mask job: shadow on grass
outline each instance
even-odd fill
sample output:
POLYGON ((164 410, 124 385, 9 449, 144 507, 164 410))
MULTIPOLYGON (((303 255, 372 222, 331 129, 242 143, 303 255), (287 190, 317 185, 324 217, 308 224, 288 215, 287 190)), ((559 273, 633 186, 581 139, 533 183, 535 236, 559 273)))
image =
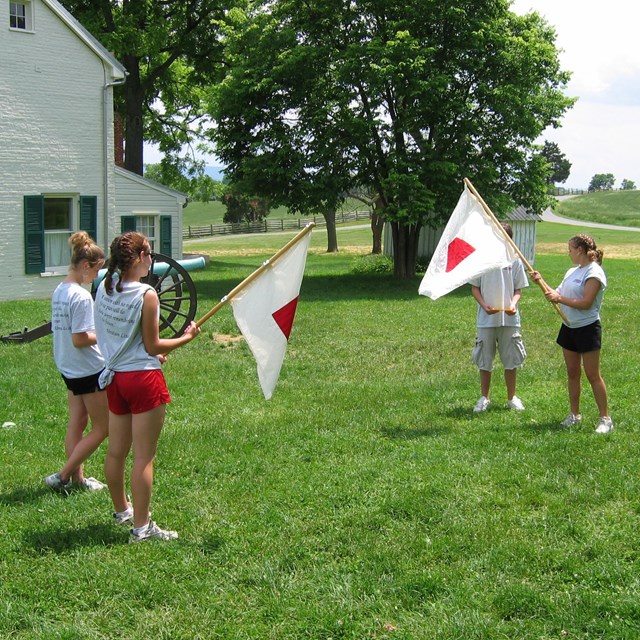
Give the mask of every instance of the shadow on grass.
POLYGON ((45 486, 36 488, 31 487, 27 488, 17 488, 9 492, 0 494, 0 506, 18 506, 34 502, 38 500, 44 496, 52 493, 52 490, 45 486))
MULTIPOLYGON (((421 278, 417 276, 409 280, 396 280, 389 274, 357 274, 353 273, 345 274, 341 273, 334 275, 305 275, 301 287, 301 299, 307 302, 312 302, 332 300, 406 300, 418 298, 418 288, 421 278)), ((217 280, 214 273, 209 273, 207 278, 200 278, 195 282, 198 298, 220 299, 239 284, 240 280, 226 278, 217 280)), ((466 297, 470 295, 468 287, 463 286, 447 295, 451 297, 466 297)))
POLYGON ((562 426, 559 421, 546 421, 542 422, 528 423, 522 426, 529 431, 534 433, 546 431, 550 432, 567 433, 576 432, 580 429, 574 429, 562 426))
POLYGON ((434 426, 420 427, 412 427, 394 426, 392 427, 382 427, 381 432, 382 436, 386 438, 398 440, 411 440, 430 437, 428 438, 438 437, 448 433, 452 430, 447 427, 434 426))
POLYGON ((96 524, 80 528, 62 528, 43 530, 37 530, 26 533, 23 539, 26 546, 30 548, 38 555, 44 555, 49 553, 62 554, 80 548, 98 546, 111 546, 128 542, 128 531, 124 529, 117 530, 113 525, 105 524, 96 524))

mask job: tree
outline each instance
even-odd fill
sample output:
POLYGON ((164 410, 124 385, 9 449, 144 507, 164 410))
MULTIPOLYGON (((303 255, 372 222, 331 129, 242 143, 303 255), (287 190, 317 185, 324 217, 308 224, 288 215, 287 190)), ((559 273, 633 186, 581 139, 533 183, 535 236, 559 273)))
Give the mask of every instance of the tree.
POLYGON ((606 174, 602 173, 600 174, 595 174, 592 178, 588 188, 589 193, 590 192, 606 190, 612 190, 615 182, 614 174, 608 173, 606 174))
POLYGON ((541 153, 549 165, 549 174, 547 178, 547 185, 552 186, 558 183, 565 183, 570 174, 571 164, 566 157, 561 151, 557 143, 545 141, 541 153))
POLYGON ((215 180, 204 173, 203 161, 193 162, 178 158, 171 161, 164 159, 161 163, 144 165, 144 177, 186 194, 190 201, 207 202, 214 200, 221 200, 226 188, 222 182, 215 180))
POLYGON ((268 200, 264 198, 247 196, 232 189, 227 188, 224 193, 222 200, 227 209, 222 220, 226 223, 257 222, 262 221, 268 216, 270 209, 268 200))
POLYGON ((394 275, 400 279, 414 276, 418 234, 423 223, 438 226, 450 215, 467 175, 497 213, 512 208, 514 201, 538 211, 545 207, 548 164, 535 153, 533 142, 547 126, 555 126, 574 101, 563 94, 569 75, 560 70, 554 30, 537 14, 518 16, 509 11, 508 0, 419 0, 347 3, 337 0, 268 0, 247 15, 228 40, 228 74, 211 101, 218 155, 228 164, 234 180, 246 180, 254 191, 295 207, 321 207, 328 215, 349 189, 362 184, 378 194, 385 219, 391 223, 394 246, 394 275))
POLYGON ((145 141, 157 143, 169 162, 180 157, 184 145, 190 145, 199 137, 203 115, 203 87, 211 82, 218 70, 221 53, 220 33, 226 12, 232 5, 221 0, 165 0, 158 2, 135 0, 61 0, 63 5, 122 62, 128 73, 125 84, 115 88, 115 108, 123 117, 125 133, 125 168, 143 175, 143 145, 145 141))
POLYGON ((376 255, 382 253, 382 238, 384 227, 384 218, 381 199, 375 191, 368 190, 361 188, 353 189, 349 192, 348 196, 352 198, 357 199, 364 203, 371 211, 372 248, 372 254, 376 255))
POLYGON ((625 179, 623 179, 620 188, 622 190, 635 190, 636 188, 635 182, 631 180, 625 179))

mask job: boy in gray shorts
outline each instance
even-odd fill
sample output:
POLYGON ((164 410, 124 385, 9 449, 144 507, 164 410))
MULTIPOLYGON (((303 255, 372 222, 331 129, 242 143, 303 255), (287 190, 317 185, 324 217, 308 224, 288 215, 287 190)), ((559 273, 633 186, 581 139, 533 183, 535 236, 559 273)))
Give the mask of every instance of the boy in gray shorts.
MULTIPOLYGON (((481 396, 472 410, 477 413, 485 411, 490 405, 490 388, 493 365, 497 348, 503 365, 507 394, 507 406, 511 409, 521 411, 525 409, 521 400, 515 395, 517 369, 522 366, 526 353, 520 330, 520 315, 517 306, 521 296, 521 289, 529 285, 524 266, 519 258, 508 267, 493 270, 471 281, 472 293, 478 304, 476 343, 472 353, 472 360, 478 366, 480 373, 481 396)), ((509 224, 501 223, 507 234, 512 238, 512 230, 509 224)))

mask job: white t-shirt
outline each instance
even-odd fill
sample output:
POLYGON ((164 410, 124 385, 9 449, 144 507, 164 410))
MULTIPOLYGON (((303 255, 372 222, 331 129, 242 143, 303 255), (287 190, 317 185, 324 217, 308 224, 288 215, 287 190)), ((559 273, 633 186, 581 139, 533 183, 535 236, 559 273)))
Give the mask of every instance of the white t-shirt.
MULTIPOLYGON (((471 286, 479 287, 484 301, 491 307, 502 310, 510 308, 513 295, 516 289, 522 289, 529 286, 525 269, 520 259, 516 259, 510 266, 500 269, 495 269, 486 273, 481 276, 470 281, 471 286)), ((507 326, 518 327, 522 324, 517 306, 515 315, 509 315, 503 311, 493 314, 487 314, 482 307, 478 304, 477 327, 482 328, 507 326)))
POLYGON ((584 266, 577 266, 568 270, 557 291, 561 296, 569 298, 583 298, 586 281, 591 278, 596 279, 602 284, 591 307, 586 310, 578 309, 561 304, 560 307, 569 322, 569 327, 574 328, 586 326, 600 319, 600 310, 607 282, 606 276, 602 268, 597 262, 594 261, 584 266))
POLYGON ((95 320, 98 343, 106 361, 106 371, 101 378, 100 385, 108 384, 112 376, 111 372, 138 371, 142 370, 161 369, 158 357, 149 355, 144 346, 141 328, 142 309, 144 294, 154 287, 138 282, 123 282, 123 292, 116 291, 117 277, 114 278, 112 295, 107 295, 103 280, 98 288, 95 303, 95 320))
POLYGON ((93 301, 89 292, 80 285, 74 282, 62 282, 56 288, 52 297, 52 321, 54 361, 61 374, 68 378, 76 379, 96 374, 104 368, 104 360, 97 345, 78 348, 73 345, 72 334, 95 331, 94 322, 93 301))

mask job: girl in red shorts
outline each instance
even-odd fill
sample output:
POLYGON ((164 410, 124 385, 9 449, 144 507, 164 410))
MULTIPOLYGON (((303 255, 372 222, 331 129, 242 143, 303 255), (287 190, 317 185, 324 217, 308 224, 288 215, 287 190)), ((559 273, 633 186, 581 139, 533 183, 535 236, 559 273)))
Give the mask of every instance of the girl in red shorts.
POLYGON ((170 540, 179 537, 176 532, 163 530, 150 520, 149 510, 153 478, 153 465, 159 436, 164 422, 166 405, 171 399, 160 367, 164 355, 189 342, 201 332, 193 321, 179 338, 164 339, 159 336, 159 299, 154 288, 139 281, 148 274, 152 261, 152 252, 148 239, 139 232, 127 232, 113 239, 106 275, 96 294, 95 309, 96 334, 106 365, 100 379, 101 388, 106 386, 109 406, 109 442, 105 466, 105 475, 115 509, 114 518, 119 524, 134 523, 129 542, 153 539, 170 540), (133 462, 130 479, 133 506, 128 502, 125 487, 125 462, 131 448, 133 451, 133 462))

